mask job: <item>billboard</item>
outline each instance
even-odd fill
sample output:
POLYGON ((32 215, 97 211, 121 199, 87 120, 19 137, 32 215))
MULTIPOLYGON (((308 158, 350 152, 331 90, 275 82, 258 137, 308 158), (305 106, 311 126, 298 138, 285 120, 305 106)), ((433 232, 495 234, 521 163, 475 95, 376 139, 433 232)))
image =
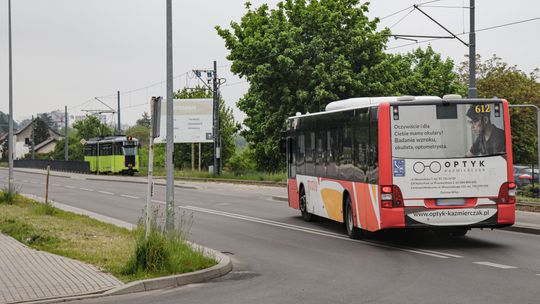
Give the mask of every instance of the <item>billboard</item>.
MULTIPOLYGON (((212 99, 174 99, 174 143, 209 143, 213 142, 213 134, 212 130, 213 124, 213 103, 212 99)), ((166 121, 167 109, 166 100, 162 98, 160 122, 160 137, 157 137, 154 142, 157 144, 166 142, 167 125, 166 121)))

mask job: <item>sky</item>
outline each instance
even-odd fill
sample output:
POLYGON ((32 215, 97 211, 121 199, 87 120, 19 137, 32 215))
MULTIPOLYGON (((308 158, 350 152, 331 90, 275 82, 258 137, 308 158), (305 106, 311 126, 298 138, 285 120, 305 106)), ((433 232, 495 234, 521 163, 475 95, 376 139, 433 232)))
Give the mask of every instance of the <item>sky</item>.
MULTIPOLYGON (((70 114, 81 115, 83 110, 104 109, 94 98, 95 96, 116 110, 116 92, 121 91, 122 124, 133 124, 149 107, 150 96, 165 95, 166 60, 165 37, 165 0, 12 0, 13 69, 14 93, 14 117, 18 121, 36 114, 61 109, 67 104, 70 114)), ((232 74, 226 57, 229 52, 214 29, 216 25, 228 28, 231 21, 238 21, 245 12, 244 0, 208 0, 186 1, 173 0, 173 22, 174 90, 199 84, 191 71, 195 69, 210 69, 215 59, 218 65, 218 75, 227 81, 220 90, 227 104, 233 108, 236 119, 241 120, 246 116, 234 106, 248 88, 248 83, 232 74)), ((536 38, 540 29, 540 20, 479 32, 477 36, 477 53, 486 59, 495 54, 505 61, 527 72, 540 67, 540 39, 536 38)), ((393 34, 446 35, 444 31, 417 10, 410 7, 423 1, 395 0, 372 0, 368 16, 381 18, 380 27, 391 27, 393 34), (401 10, 398 14, 386 17, 401 10)), ((495 0, 476 0, 476 29, 480 29, 540 16, 540 2, 532 0, 511 1, 495 0)), ((441 0, 423 5, 422 9, 456 34, 468 31, 469 22, 468 1, 460 0, 441 0)), ((469 49, 457 40, 442 40, 410 45, 411 41, 390 39, 387 52, 404 53, 418 47, 432 46, 436 51, 458 63, 464 60, 469 49)), ((8 112, 8 23, 7 0, 0 0, 0 111, 8 112)), ((265 3, 274 8, 279 0, 251 0, 253 8, 265 3)), ((467 43, 469 35, 462 35, 462 39, 467 43)))

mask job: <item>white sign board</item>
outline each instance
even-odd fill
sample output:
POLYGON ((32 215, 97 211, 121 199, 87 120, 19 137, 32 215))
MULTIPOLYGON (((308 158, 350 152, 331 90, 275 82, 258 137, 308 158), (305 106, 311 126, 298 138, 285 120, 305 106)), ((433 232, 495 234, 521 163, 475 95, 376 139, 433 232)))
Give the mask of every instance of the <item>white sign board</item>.
MULTIPOLYGON (((212 99, 174 99, 174 143, 209 143, 213 142, 212 128, 213 124, 213 103, 212 99)), ((163 99, 161 106, 160 137, 156 138, 154 142, 158 144, 161 143, 166 143, 167 124, 166 120, 167 110, 166 100, 163 99)))

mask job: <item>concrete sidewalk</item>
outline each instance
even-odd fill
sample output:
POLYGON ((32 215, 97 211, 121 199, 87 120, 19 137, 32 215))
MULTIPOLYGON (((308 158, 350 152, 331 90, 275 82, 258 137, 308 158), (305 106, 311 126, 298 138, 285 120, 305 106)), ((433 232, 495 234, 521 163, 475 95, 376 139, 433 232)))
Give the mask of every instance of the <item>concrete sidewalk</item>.
POLYGON ((97 293, 117 287, 124 284, 111 275, 103 272, 93 266, 67 258, 29 248, 10 237, 0 234, 0 303, 15 303, 97 293))

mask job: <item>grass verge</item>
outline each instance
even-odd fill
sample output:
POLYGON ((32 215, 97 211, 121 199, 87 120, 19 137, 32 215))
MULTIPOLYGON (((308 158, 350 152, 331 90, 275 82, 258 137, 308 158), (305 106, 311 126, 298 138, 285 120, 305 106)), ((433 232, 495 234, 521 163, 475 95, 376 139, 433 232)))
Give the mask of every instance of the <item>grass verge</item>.
MULTIPOLYGON (((255 181, 278 182, 287 182, 287 176, 285 172, 273 173, 254 172, 236 175, 230 172, 224 171, 222 173, 219 177, 215 177, 211 174, 205 171, 177 170, 175 170, 175 177, 190 177, 211 179, 220 180, 240 180, 255 181)), ((162 176, 166 175, 166 170, 162 168, 154 169, 154 176, 162 176)), ((139 173, 139 175, 144 176, 148 175, 147 168, 141 166, 139 173)))
POLYGON ((156 268, 135 268, 137 271, 127 271, 133 265, 133 259, 141 243, 141 232, 144 240, 144 231, 140 228, 134 231, 98 221, 89 217, 75 214, 58 209, 50 205, 41 204, 16 194, 11 203, 0 202, 0 232, 9 235, 24 244, 32 248, 75 259, 94 265, 110 273, 124 282, 173 274, 188 272, 206 268, 217 264, 213 259, 203 256, 201 252, 195 251, 181 238, 174 239, 162 237, 159 241, 158 246, 148 245, 146 251, 151 251, 160 246, 164 247, 166 258, 160 261, 156 268))

